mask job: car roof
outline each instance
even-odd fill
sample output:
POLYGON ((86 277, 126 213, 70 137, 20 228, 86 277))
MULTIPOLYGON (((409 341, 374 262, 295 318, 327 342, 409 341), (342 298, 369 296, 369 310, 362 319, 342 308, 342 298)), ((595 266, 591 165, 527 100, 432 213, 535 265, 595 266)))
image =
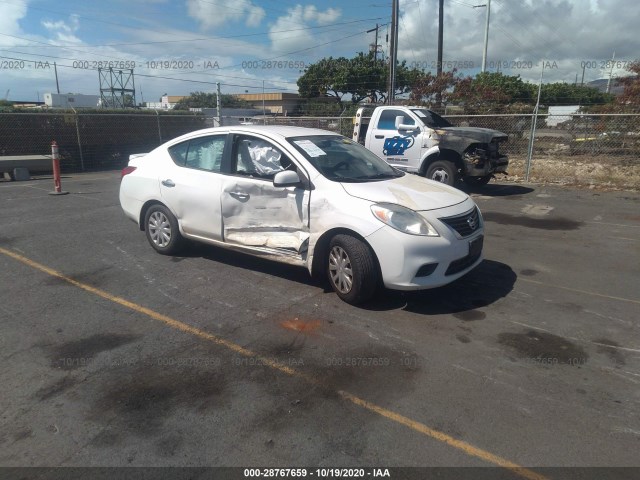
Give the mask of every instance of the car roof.
POLYGON ((191 133, 204 134, 202 133, 232 132, 263 133, 269 135, 283 137, 311 136, 320 135, 332 135, 337 136, 341 134, 335 132, 314 128, 291 126, 255 125, 242 125, 222 127, 217 127, 200 130, 191 133))

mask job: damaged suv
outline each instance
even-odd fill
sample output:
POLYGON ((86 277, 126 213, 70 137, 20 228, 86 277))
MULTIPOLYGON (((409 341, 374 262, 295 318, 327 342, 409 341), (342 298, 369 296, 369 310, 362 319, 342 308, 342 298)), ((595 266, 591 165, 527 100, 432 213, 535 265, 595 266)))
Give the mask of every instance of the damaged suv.
POLYGON ((327 131, 295 127, 238 126, 200 130, 175 139, 142 156, 132 156, 122 175, 120 202, 125 214, 144 231, 150 244, 157 252, 170 255, 177 253, 187 238, 307 268, 311 274, 326 278, 339 297, 351 304, 365 302, 381 284, 391 289, 410 290, 433 288, 450 283, 468 272, 482 261, 483 221, 479 210, 469 195, 448 186, 405 173, 391 166, 352 140, 327 131))
POLYGON ((498 131, 484 128, 466 127, 456 127, 434 112, 421 107, 381 106, 374 109, 369 118, 365 107, 360 108, 356 115, 353 138, 391 165, 403 170, 421 175, 433 180, 452 185, 461 179, 470 186, 486 185, 495 174, 506 173, 508 158, 499 152, 500 144, 507 141, 507 135, 498 131))

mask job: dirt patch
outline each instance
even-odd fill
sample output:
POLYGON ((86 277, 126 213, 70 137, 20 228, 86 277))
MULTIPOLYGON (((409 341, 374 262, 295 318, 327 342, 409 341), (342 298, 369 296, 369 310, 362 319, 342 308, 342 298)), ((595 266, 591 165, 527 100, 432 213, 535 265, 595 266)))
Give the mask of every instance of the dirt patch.
MULTIPOLYGON (((220 398, 225 389, 226 383, 221 373, 213 368, 171 367, 153 365, 137 369, 131 377, 126 380, 115 382, 106 388, 92 407, 90 417, 93 421, 112 421, 118 430, 124 430, 142 436, 152 435, 161 429, 165 419, 179 408, 186 408, 202 411, 219 404, 220 398)), ((97 442, 112 441, 108 436, 97 442)), ((158 447, 165 450, 170 450, 166 444, 158 447)))
MULTIPOLYGON (((635 157, 626 158, 608 157, 592 155, 550 155, 548 156, 535 156, 532 161, 529 180, 534 183, 545 183, 565 185, 587 186, 602 189, 640 191, 640 161, 635 157)), ((526 156, 510 156, 507 180, 516 182, 523 181, 525 177, 526 161, 526 156)))
POLYGON ((533 269, 524 269, 520 271, 520 274, 524 276, 534 276, 538 274, 539 273, 537 270, 533 269))
POLYGON ((493 222, 504 225, 516 225, 531 228, 547 230, 562 230, 564 231, 577 229, 584 224, 578 221, 564 218, 534 218, 522 215, 514 215, 501 212, 486 212, 483 215, 485 221, 493 222))
POLYGON ((454 313, 453 316, 464 321, 475 321, 482 320, 486 318, 486 314, 484 312, 477 310, 470 310, 462 312, 454 313))
POLYGON ((53 367, 65 370, 70 370, 89 365, 97 354, 104 351, 108 351, 137 340, 138 336, 133 335, 113 334, 97 334, 86 338, 65 343, 54 348, 50 356, 53 367))
POLYGON ((502 333, 498 335, 498 343, 507 347, 514 351, 519 357, 532 362, 548 365, 559 364, 566 364, 576 366, 585 364, 588 358, 587 353, 580 347, 562 337, 544 332, 531 330, 524 333, 502 333))
POLYGON ((299 332, 309 333, 315 331, 321 327, 321 322, 317 320, 305 321, 298 318, 287 320, 280 322, 280 326, 287 329, 299 332))

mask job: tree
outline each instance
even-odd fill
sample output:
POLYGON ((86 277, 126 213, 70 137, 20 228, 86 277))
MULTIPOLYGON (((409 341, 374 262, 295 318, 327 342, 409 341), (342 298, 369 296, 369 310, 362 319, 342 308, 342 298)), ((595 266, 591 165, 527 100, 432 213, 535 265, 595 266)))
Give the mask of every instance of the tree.
POLYGON ((640 61, 634 61, 626 69, 633 75, 619 79, 618 81, 624 88, 623 93, 618 98, 618 103, 625 106, 629 110, 636 111, 640 111, 640 61))
MULTIPOLYGON (((193 92, 189 96, 182 98, 174 107, 175 110, 188 110, 191 108, 217 108, 217 93, 193 92)), ((233 95, 227 94, 221 94, 221 106, 227 108, 251 108, 251 104, 233 95)))
POLYGON ((447 105, 453 92, 452 88, 456 86, 460 80, 456 75, 456 69, 448 72, 443 72, 440 76, 434 75, 431 72, 421 73, 413 80, 410 93, 410 99, 413 103, 424 104, 432 108, 437 102, 437 98, 439 97, 441 105, 447 105))
POLYGON ((541 104, 548 106, 567 105, 575 105, 588 106, 609 103, 613 101, 615 96, 601 92, 596 88, 559 82, 554 83, 543 84, 541 90, 541 104))
POLYGON ((531 104, 535 102, 535 85, 523 81, 519 75, 511 76, 496 72, 483 72, 474 77, 468 77, 460 79, 456 82, 454 90, 448 99, 463 103, 467 113, 494 113, 512 109, 515 104, 517 109, 523 104, 531 104))
POLYGON ((355 104, 367 98, 373 103, 377 103, 380 98, 384 98, 386 89, 385 62, 381 59, 376 60, 372 53, 366 54, 359 52, 355 58, 349 60, 347 67, 347 92, 351 94, 351 102, 355 104))
POLYGON ((349 67, 348 68, 349 60, 343 57, 337 58, 330 57, 322 59, 306 68, 303 74, 297 81, 300 96, 304 98, 317 98, 327 96, 334 97, 338 104, 342 104, 342 97, 346 94, 348 89, 347 82, 349 67))
POLYGON ((132 95, 128 94, 125 94, 122 100, 123 100, 123 106, 126 108, 132 108, 136 107, 134 100, 132 95))
MULTIPOLYGON (((350 59, 342 57, 338 58, 329 57, 324 58, 309 66, 298 80, 299 93, 302 98, 317 98, 326 96, 333 97, 341 107, 345 97, 349 97, 352 104, 356 104, 368 98, 372 103, 382 102, 388 97, 387 80, 389 76, 389 68, 384 59, 375 59, 372 53, 360 53, 350 59)), ((408 69, 405 61, 396 65, 396 95, 408 93, 421 72, 415 69, 408 69)))

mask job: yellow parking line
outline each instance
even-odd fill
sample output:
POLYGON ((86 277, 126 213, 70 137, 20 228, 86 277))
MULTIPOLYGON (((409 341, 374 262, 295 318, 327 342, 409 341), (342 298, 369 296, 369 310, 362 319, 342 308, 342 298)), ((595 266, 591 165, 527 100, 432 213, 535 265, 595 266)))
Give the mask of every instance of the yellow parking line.
MULTIPOLYGON (((286 366, 273 359, 261 356, 235 343, 164 315, 153 310, 84 283, 80 282, 57 271, 12 251, 0 247, 0 253, 42 272, 62 280, 83 290, 147 316, 179 331, 193 335, 229 349, 237 354, 258 359, 261 363, 290 376, 300 378, 315 385, 322 384, 319 380, 295 369, 286 366)), ((487 451, 433 429, 422 423, 416 421, 368 401, 348 392, 340 390, 336 392, 345 400, 353 404, 401 425, 405 426, 416 432, 436 440, 459 450, 470 456, 479 458, 487 462, 509 470, 521 477, 531 480, 546 480, 546 477, 487 451)))
POLYGON ((614 300, 638 304, 640 304, 640 300, 631 299, 622 297, 612 296, 595 292, 588 291, 574 288, 551 284, 535 280, 519 277, 517 281, 522 281, 548 287, 566 290, 591 296, 595 296, 614 300))

